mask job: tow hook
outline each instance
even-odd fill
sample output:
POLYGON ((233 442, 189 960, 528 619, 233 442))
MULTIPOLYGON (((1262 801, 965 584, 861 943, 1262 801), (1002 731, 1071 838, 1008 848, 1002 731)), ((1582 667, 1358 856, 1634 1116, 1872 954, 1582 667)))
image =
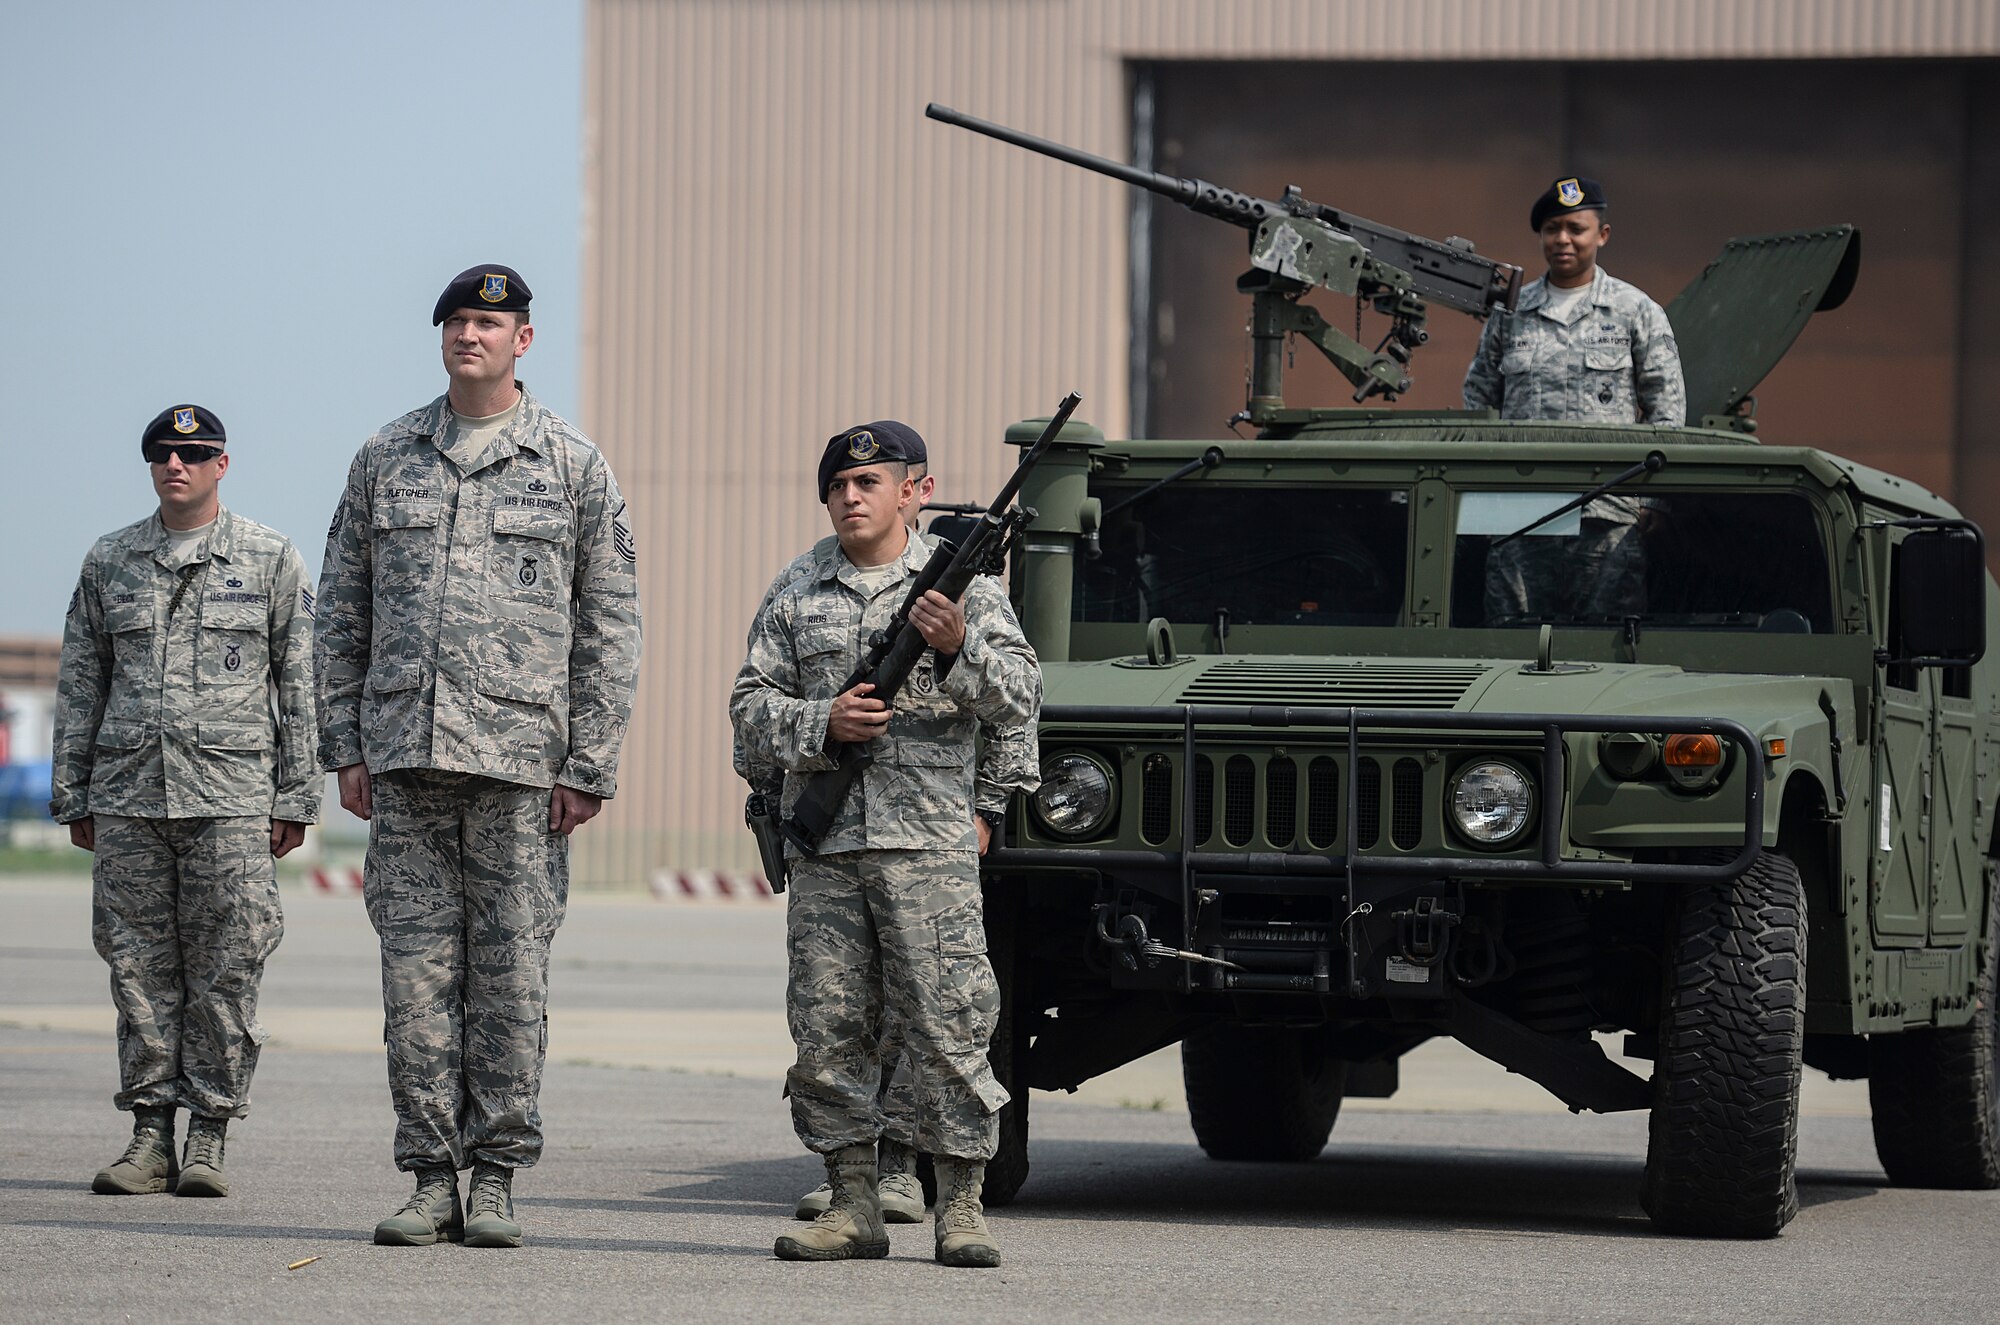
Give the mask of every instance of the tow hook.
POLYGON ((1417 899, 1412 909, 1393 913, 1391 919, 1395 923, 1400 956, 1409 963, 1420 966, 1433 966, 1442 961, 1450 946, 1452 932, 1461 924, 1461 915, 1442 908, 1437 898, 1425 896, 1417 899))
POLYGON ((1139 971, 1142 964, 1148 969, 1155 968, 1163 958, 1216 966, 1239 971, 1244 969, 1236 963, 1198 953, 1175 949, 1150 937, 1143 919, 1130 911, 1117 916, 1114 929, 1113 916, 1116 909, 1112 903, 1102 903, 1093 908, 1098 941, 1115 950, 1122 965, 1129 971, 1139 971))

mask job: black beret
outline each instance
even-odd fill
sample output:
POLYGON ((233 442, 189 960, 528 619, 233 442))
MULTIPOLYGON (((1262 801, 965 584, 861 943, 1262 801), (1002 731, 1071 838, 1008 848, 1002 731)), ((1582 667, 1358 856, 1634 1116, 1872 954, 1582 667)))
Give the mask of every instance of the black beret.
POLYGON ((1596 180, 1579 177, 1564 177, 1553 182, 1534 204, 1531 213, 1531 229, 1538 232, 1549 218, 1583 210, 1603 211, 1609 206, 1602 187, 1596 180))
POLYGON ((862 466, 892 462, 927 464, 927 450, 923 439, 914 429, 894 420, 881 420, 846 429, 829 439, 818 468, 818 495, 821 502, 826 502, 831 481, 837 473, 862 466))
POLYGON ((531 290, 517 272, 504 265, 493 264, 470 268, 456 276, 443 291, 434 307, 433 326, 440 325, 451 312, 462 307, 482 307, 500 311, 528 311, 532 297, 531 290))
POLYGON ((182 404, 168 407, 153 418, 142 433, 142 452, 146 445, 155 442, 169 443, 200 442, 222 445, 226 443, 226 432, 220 419, 211 411, 198 405, 182 404))

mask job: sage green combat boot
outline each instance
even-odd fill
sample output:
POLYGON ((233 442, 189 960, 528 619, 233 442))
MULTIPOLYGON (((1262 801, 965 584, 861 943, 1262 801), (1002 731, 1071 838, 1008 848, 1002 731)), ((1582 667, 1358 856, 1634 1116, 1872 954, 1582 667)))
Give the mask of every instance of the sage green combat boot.
POLYGON ((174 1110, 170 1107, 142 1107, 134 1109, 134 1128, 131 1140, 120 1159, 94 1176, 92 1192, 109 1195, 128 1195, 166 1192, 177 1178, 174 1151, 174 1110))
POLYGON ((521 1247, 522 1231, 514 1216, 511 1194, 512 1169, 479 1161, 475 1165, 467 1199, 463 1241, 467 1247, 521 1247))
POLYGON ((1001 1263, 1000 1251, 985 1221, 981 1199, 985 1162, 937 1156, 932 1157, 937 1179, 937 1205, 935 1219, 935 1260, 944 1265, 954 1267, 996 1267, 1001 1263))
POLYGON ((773 1251, 777 1258, 794 1261, 818 1261, 883 1258, 888 1255, 889 1244, 876 1187, 876 1149, 871 1144, 845 1147, 825 1156, 830 1182, 830 1203, 807 1230, 777 1238, 773 1251))
POLYGON ((885 1224, 916 1224, 922 1222, 925 1214, 925 1199, 916 1168, 917 1156, 913 1150, 885 1136, 878 1143, 877 1191, 885 1224))
POLYGON ((794 1219, 808 1222, 816 1218, 830 1207, 833 1189, 831 1181, 827 1181, 801 1196, 795 1206, 794 1219))
POLYGON ((224 1170, 224 1156, 227 1119, 193 1116, 190 1120, 175 1193, 184 1197, 226 1197, 229 1190, 224 1170))
POLYGON ((376 1245, 406 1246, 428 1246, 444 1239, 460 1237, 464 1222, 454 1169, 447 1167, 417 1169, 415 1192, 399 1211, 379 1223, 373 1232, 376 1245))

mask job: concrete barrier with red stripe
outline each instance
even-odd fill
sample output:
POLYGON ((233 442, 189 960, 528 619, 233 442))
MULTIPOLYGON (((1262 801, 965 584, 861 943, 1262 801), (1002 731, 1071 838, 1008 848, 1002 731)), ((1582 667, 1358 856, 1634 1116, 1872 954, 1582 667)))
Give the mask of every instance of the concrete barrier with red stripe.
POLYGON ((770 902, 776 898, 766 878, 758 873, 701 869, 684 870, 660 869, 651 874, 650 887, 654 898, 665 901, 739 901, 770 902))

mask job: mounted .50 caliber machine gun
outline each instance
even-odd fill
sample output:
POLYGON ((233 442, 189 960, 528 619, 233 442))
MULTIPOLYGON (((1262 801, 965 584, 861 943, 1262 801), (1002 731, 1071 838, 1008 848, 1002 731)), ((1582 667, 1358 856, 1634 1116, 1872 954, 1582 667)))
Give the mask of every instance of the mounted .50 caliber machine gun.
POLYGON ((1521 282, 1521 268, 1477 255, 1471 242, 1454 236, 1442 242, 1407 233, 1306 199, 1294 185, 1274 202, 1201 181, 1146 171, 966 115, 933 103, 925 115, 1147 189, 1195 211, 1249 230, 1251 270, 1238 279, 1238 289, 1252 296, 1250 388, 1242 419, 1261 427, 1304 421, 1301 412, 1286 410, 1282 397, 1284 341, 1294 332, 1306 338, 1354 385, 1357 404, 1379 394, 1390 401, 1410 389, 1409 361, 1413 350, 1427 342, 1427 300, 1483 319, 1497 308, 1514 309, 1521 282), (1372 351, 1300 300, 1315 287, 1367 301, 1392 320, 1389 331, 1372 351))

